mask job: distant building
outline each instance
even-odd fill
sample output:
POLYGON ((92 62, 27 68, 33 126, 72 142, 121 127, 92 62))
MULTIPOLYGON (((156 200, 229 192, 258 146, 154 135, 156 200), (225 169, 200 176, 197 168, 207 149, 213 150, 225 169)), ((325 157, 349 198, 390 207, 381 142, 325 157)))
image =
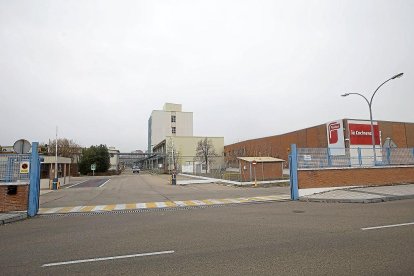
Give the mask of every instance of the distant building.
POLYGON ((121 152, 114 147, 108 147, 108 151, 110 155, 110 166, 109 170, 118 171, 119 169, 119 153, 121 152))
POLYGON ((148 121, 148 152, 151 153, 153 147, 163 141, 168 136, 193 136, 193 112, 182 112, 182 104, 165 103, 163 109, 164 110, 153 110, 150 117, 148 121))
POLYGON ((224 161, 223 157, 224 145, 224 137, 185 136, 168 136, 162 141, 153 147, 154 153, 158 153, 156 159, 152 159, 152 167, 160 169, 162 171, 167 172, 173 170, 184 173, 198 174, 203 173, 207 170, 208 173, 215 170, 219 170, 223 167, 224 161), (200 158, 196 157, 196 151, 198 142, 206 138, 211 142, 212 148, 214 151, 215 155, 209 157, 209 164, 207 164, 200 158))

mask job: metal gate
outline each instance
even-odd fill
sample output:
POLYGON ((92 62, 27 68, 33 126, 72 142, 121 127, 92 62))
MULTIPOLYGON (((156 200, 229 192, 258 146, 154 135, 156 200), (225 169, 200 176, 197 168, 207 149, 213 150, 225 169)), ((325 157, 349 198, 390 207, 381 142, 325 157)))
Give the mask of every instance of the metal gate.
POLYGON ((31 154, 0 154, 0 186, 5 187, 4 191, 7 191, 4 196, 11 196, 16 193, 18 186, 28 185, 28 197, 27 212, 29 216, 34 216, 37 214, 39 207, 40 179, 40 160, 38 152, 38 142, 32 142, 32 150, 31 154))

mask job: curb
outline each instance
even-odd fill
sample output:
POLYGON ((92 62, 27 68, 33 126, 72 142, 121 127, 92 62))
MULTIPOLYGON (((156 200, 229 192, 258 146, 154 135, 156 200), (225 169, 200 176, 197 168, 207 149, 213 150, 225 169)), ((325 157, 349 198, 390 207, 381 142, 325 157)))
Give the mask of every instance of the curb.
POLYGON ((391 201, 409 199, 414 199, 414 195, 405 195, 401 196, 393 196, 381 197, 369 199, 344 199, 324 198, 307 198, 305 197, 299 198, 299 201, 304 202, 312 202, 333 203, 375 203, 391 201))
POLYGON ((27 214, 26 212, 22 213, 24 212, 20 213, 13 213, 3 214, 5 215, 0 214, 0 225, 2 225, 15 222, 17 221, 24 220, 27 218, 27 214), (5 218, 2 218, 3 217, 5 218))

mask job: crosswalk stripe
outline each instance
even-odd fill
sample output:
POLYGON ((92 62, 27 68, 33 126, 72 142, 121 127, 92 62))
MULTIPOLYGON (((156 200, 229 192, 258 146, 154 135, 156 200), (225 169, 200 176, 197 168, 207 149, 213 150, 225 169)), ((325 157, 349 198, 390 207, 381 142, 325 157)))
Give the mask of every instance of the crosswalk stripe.
POLYGON ((84 207, 79 211, 84 212, 90 212, 96 207, 94 206, 86 206, 84 207))
POLYGON ((74 207, 70 212, 78 212, 84 207, 86 206, 76 206, 78 207, 74 207))
POLYGON ((137 204, 126 204, 125 209, 136 209, 137 208, 137 204))
POLYGON ((99 206, 94 206, 96 207, 91 210, 93 211, 103 211, 103 209, 104 209, 106 205, 97 205, 99 206))
POLYGON ((59 209, 59 213, 68 213, 73 209, 74 209, 73 205, 72 207, 65 207, 60 210, 59 209))
POLYGON ((214 205, 215 203, 213 201, 209 200, 203 200, 201 201, 208 205, 214 205))
POLYGON ((126 204, 117 204, 114 210, 124 210, 126 206, 126 204))
POLYGON ((116 205, 107 205, 102 209, 105 211, 111 211, 115 209, 116 205))
POLYGON ((163 208, 167 207, 166 203, 164 202, 155 202, 157 208, 163 208))
POLYGON ((170 201, 168 201, 164 203, 168 206, 166 207, 176 207, 177 206, 174 202, 170 201))
POLYGON ((157 208, 157 206, 155 202, 149 202, 151 203, 146 203, 148 209, 149 208, 157 208))
POLYGON ((91 212, 110 211, 123 210, 148 209, 174 207, 199 206, 206 205, 233 204, 237 203, 256 202, 277 201, 277 200, 281 201, 290 199, 290 195, 286 194, 280 195, 259 196, 251 197, 230 198, 220 199, 214 199, 194 200, 176 201, 154 202, 140 203, 118 204, 99 205, 87 206, 56 207, 54 208, 39 208, 39 214, 69 213, 78 212, 91 212))

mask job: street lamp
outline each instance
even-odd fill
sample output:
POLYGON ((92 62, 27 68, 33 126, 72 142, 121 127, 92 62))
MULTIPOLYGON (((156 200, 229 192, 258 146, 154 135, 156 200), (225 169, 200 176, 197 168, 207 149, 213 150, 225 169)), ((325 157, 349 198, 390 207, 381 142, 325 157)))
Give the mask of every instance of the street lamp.
POLYGON ((369 107, 370 117, 371 131, 372 145, 374 157, 374 167, 376 164, 376 160, 375 141, 374 130, 372 112, 372 105, 373 99, 375 95, 379 89, 381 87, 386 83, 391 80, 402 77, 403 75, 403 73, 399 73, 399 74, 393 76, 385 81, 380 85, 378 87, 374 92, 371 97, 369 101, 368 100, 365 96, 359 93, 347 93, 340 95, 343 97, 345 97, 351 95, 357 95, 362 97, 367 103, 369 107))

